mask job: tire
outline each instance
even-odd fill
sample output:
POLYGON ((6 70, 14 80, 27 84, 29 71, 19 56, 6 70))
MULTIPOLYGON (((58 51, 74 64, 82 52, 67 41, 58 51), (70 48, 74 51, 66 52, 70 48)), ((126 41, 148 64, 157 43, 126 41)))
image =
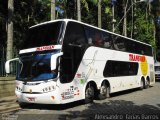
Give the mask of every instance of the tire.
POLYGON ((85 91, 85 103, 92 103, 93 102, 95 93, 94 94, 95 90, 94 92, 94 87, 90 85, 88 85, 85 91))
POLYGON ((100 89, 100 91, 98 97, 100 100, 103 100, 110 97, 110 87, 103 83, 100 89))
POLYGON ((27 108, 29 104, 21 102, 18 103, 21 108, 24 109, 22 108, 27 108))
POLYGON ((149 88, 150 84, 149 80, 147 79, 145 83, 145 88, 144 86, 145 89, 149 88))
POLYGON ((145 87, 145 83, 143 79, 141 79, 140 88, 140 90, 143 90, 145 87))

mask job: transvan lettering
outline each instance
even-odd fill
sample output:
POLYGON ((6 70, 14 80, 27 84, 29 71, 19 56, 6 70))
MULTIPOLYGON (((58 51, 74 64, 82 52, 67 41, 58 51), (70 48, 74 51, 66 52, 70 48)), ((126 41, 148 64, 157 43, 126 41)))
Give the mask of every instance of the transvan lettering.
POLYGON ((145 56, 142 56, 133 54, 129 54, 129 60, 132 61, 145 62, 145 56))

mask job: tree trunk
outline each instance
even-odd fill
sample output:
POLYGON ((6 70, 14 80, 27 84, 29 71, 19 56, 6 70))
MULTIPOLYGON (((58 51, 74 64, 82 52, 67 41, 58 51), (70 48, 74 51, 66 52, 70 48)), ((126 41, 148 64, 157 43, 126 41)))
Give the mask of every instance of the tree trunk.
POLYGON ((127 0, 125 4, 125 2, 124 0, 125 5, 124 6, 124 17, 125 15, 124 19, 123 30, 124 36, 127 36, 127 12, 128 0, 127 0))
POLYGON ((98 27, 101 28, 101 0, 99 0, 98 3, 98 27))
POLYGON ((115 13, 114 3, 112 6, 112 32, 116 31, 115 30, 115 20, 114 22, 115 18, 114 19, 115 16, 114 11, 115 13))
POLYGON ((7 49, 6 58, 7 60, 12 59, 13 55, 13 17, 14 5, 14 1, 12 0, 8 0, 8 13, 7 28, 7 49))
POLYGON ((131 26, 132 24, 131 29, 131 36, 130 34, 131 38, 133 37, 133 33, 134 23, 134 6, 132 4, 134 4, 134 1, 132 0, 131 2, 132 8, 131 7, 132 11, 132 19, 131 23, 132 21, 131 26))
POLYGON ((55 0, 51 0, 51 20, 55 20, 55 0))
POLYGON ((77 0, 77 11, 78 21, 81 21, 81 5, 80 0, 77 0))

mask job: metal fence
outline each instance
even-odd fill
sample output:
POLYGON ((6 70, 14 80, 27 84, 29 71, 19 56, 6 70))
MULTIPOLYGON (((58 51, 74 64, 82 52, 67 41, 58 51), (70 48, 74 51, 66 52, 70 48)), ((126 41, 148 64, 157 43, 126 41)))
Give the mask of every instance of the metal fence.
MULTIPOLYGON (((5 52, 6 54, 4 47, 1 47, 0 50, 0 77, 4 77, 7 76, 6 72, 5 71, 5 64, 6 60, 5 55, 6 55, 5 52)), ((17 72, 18 68, 17 70, 18 66, 18 62, 16 61, 12 62, 10 64, 11 73, 9 75, 12 76, 16 76, 17 72)), ((14 54, 16 53, 18 52, 14 52, 14 54)))
POLYGON ((2 77, 6 75, 5 70, 5 66, 4 68, 5 62, 3 59, 0 59, 0 77, 2 77))

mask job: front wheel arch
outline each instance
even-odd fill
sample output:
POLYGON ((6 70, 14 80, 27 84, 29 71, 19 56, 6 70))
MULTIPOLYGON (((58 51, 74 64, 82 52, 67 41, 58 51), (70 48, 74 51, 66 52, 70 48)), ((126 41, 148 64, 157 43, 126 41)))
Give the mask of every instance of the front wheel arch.
POLYGON ((145 87, 145 78, 143 77, 141 77, 140 84, 140 88, 142 91, 145 87))
POLYGON ((149 88, 150 84, 150 79, 148 75, 146 78, 145 84, 145 88, 149 88))
POLYGON ((89 81, 84 88, 85 88, 83 93, 85 94, 83 96, 85 103, 89 103, 93 102, 94 98, 95 100, 95 95, 97 92, 97 86, 95 82, 93 81, 89 81), (89 87, 94 90, 92 91, 94 92, 92 98, 89 100, 86 99, 86 91, 89 87))

